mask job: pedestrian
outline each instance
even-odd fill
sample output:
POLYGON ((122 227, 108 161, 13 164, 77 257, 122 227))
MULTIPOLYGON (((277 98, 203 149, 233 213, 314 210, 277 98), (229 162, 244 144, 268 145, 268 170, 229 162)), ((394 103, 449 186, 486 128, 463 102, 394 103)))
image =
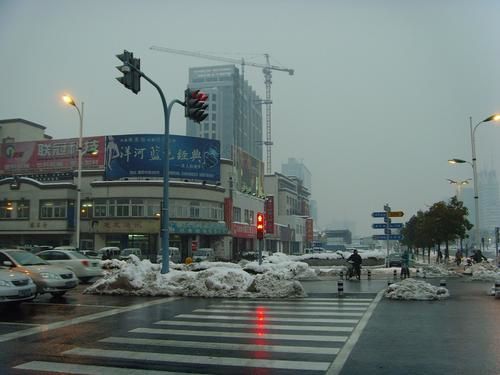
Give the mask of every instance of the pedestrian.
MULTIPOLYGON (((361 270, 362 259, 357 250, 355 249, 354 249, 352 254, 347 258, 347 261, 352 263, 352 267, 355 275, 358 280, 360 280, 360 276, 361 270)), ((353 275, 349 275, 349 280, 350 278, 353 275)))
POLYGON ((455 256, 455 261, 458 267, 461 263, 462 259, 462 254, 461 250, 457 250, 455 256))
POLYGON ((405 278, 409 278, 410 276, 409 263, 410 265, 410 255, 408 249, 404 250, 401 256, 401 272, 400 276, 402 279, 405 278))
POLYGON ((437 263, 442 263, 443 259, 443 255, 440 249, 438 247, 437 259, 437 263))

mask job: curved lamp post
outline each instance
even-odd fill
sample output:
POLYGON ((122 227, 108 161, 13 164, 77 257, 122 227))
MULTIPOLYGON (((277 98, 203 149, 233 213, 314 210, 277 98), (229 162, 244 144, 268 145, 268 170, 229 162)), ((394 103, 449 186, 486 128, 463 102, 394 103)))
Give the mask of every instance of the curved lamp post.
POLYGON ((478 123, 473 127, 472 124, 472 117, 469 117, 470 123, 471 144, 472 148, 472 163, 465 160, 455 158, 447 161, 452 164, 461 163, 467 163, 471 165, 473 170, 474 193, 475 209, 475 219, 476 239, 477 248, 480 249, 481 247, 480 222, 479 216, 478 189, 477 164, 476 152, 475 147, 475 133, 478 126, 485 122, 496 121, 500 121, 500 114, 494 114, 483 120, 478 123))
POLYGON ((82 157, 82 152, 83 148, 82 143, 83 121, 83 116, 84 104, 85 103, 81 102, 81 110, 76 104, 74 100, 70 95, 66 94, 67 95, 62 96, 62 100, 67 104, 73 106, 77 110, 79 117, 79 135, 78 148, 77 187, 76 217, 76 241, 75 247, 79 250, 80 242, 80 219, 81 191, 82 157))
POLYGON ((456 189, 456 195, 458 200, 460 200, 460 196, 461 190, 463 185, 467 185, 471 179, 472 178, 469 178, 465 180, 457 180, 447 179, 447 181, 451 184, 455 185, 456 189))

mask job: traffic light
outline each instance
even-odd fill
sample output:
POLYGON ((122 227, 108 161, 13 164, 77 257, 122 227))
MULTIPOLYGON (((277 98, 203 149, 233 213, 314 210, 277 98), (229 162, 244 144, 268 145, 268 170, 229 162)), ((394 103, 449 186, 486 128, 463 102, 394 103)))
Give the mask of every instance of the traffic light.
POLYGON ((260 212, 258 212, 257 215, 256 227, 257 231, 257 239, 263 239, 264 237, 264 214, 260 212))
POLYGON ((119 82, 123 84, 126 88, 130 90, 136 94, 140 91, 140 79, 141 75, 140 70, 140 59, 133 57, 133 53, 124 50, 123 54, 116 55, 124 64, 116 67, 119 71, 123 73, 123 77, 116 78, 119 82))
POLYGON ((185 89, 185 100, 184 104, 185 108, 185 117, 186 117, 198 123, 202 122, 208 115, 205 111, 208 107, 206 103, 209 95, 198 90, 185 89))

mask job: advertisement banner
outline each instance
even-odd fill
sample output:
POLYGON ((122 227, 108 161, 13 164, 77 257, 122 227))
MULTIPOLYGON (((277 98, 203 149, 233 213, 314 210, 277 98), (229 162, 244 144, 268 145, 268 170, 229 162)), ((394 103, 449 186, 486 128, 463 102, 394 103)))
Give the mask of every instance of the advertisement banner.
POLYGON ((265 232, 268 233, 274 233, 274 196, 267 196, 264 204, 265 214, 265 232))
MULTIPOLYGON (((78 138, 37 141, 5 143, 0 145, 0 175, 28 174, 37 174, 50 172, 73 171, 78 168, 78 138)), ((104 136, 98 136, 96 137, 86 137, 82 139, 82 169, 97 169, 104 168, 104 136)))
POLYGON ((313 223, 313 219, 311 218, 307 218, 306 221, 306 241, 310 243, 312 242, 314 238, 313 223))
MULTIPOLYGON (((163 177, 163 161, 164 147, 163 142, 164 136, 156 134, 138 134, 134 135, 122 135, 106 136, 105 177, 108 180, 127 178, 163 177)), ((180 178, 196 180, 220 181, 220 142, 217 140, 193 137, 169 135, 169 177, 174 178, 180 178)))

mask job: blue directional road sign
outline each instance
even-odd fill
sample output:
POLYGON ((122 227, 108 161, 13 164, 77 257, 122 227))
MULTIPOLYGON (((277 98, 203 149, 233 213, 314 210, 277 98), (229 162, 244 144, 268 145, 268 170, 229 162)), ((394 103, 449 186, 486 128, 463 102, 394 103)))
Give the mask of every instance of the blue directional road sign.
POLYGON ((403 224, 401 223, 373 223, 372 226, 373 229, 386 229, 387 227, 393 229, 399 229, 403 228, 403 224))
POLYGON ((371 237, 375 240, 402 240, 402 235, 396 235, 390 234, 392 235, 381 234, 383 235, 374 235, 371 237))
POLYGON ((387 212, 383 211, 381 212, 372 212, 372 217, 387 217, 387 212))

